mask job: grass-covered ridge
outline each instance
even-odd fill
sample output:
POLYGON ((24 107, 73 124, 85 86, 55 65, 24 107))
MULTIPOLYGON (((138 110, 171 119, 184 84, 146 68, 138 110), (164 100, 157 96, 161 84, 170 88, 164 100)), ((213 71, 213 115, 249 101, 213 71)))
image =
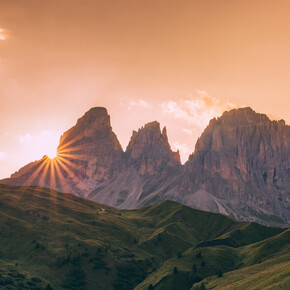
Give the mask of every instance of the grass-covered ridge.
POLYGON ((275 258, 280 259, 276 254, 286 248, 290 238, 284 230, 264 227, 253 223, 240 223, 226 216, 192 209, 175 202, 167 201, 157 205, 135 210, 119 210, 71 195, 37 187, 15 187, 0 184, 0 286, 9 289, 62 289, 153 289, 174 289, 175 285, 179 285, 179 289, 189 289, 201 280, 215 275, 220 268, 225 273, 222 279, 235 269, 240 269, 275 258))
POLYGON ((290 281, 290 230, 287 231, 265 240, 248 246, 242 247, 240 253, 243 258, 243 262, 246 266, 236 270, 224 273, 222 277, 212 276, 207 278, 201 282, 194 285, 192 289, 200 289, 202 284, 207 289, 285 289, 289 289, 290 281))

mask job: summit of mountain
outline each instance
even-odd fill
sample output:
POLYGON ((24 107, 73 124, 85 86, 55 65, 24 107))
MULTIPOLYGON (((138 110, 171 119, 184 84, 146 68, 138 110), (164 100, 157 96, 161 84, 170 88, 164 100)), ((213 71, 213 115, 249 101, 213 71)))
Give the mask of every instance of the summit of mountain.
POLYGON ((140 128, 137 132, 133 130, 132 136, 126 150, 126 157, 128 164, 136 166, 138 173, 142 175, 148 174, 151 175, 158 174, 169 167, 174 167, 180 165, 180 160, 179 151, 173 152, 170 147, 168 140, 166 127, 163 128, 162 133, 160 129, 160 124, 156 121, 145 124, 145 126, 140 128))
POLYGON ((5 183, 20 185, 34 185, 52 188, 65 192, 70 192, 82 196, 86 196, 90 191, 94 189, 96 184, 101 183, 118 175, 125 166, 124 161, 124 153, 116 135, 113 131, 110 122, 110 117, 106 109, 102 107, 94 107, 77 120, 76 124, 62 135, 57 150, 57 157, 52 160, 45 155, 41 160, 28 164, 15 173, 11 175, 11 179, 6 180, 5 183))
POLYGON ((284 121, 271 121, 266 115, 256 113, 250 108, 241 108, 226 112, 220 117, 211 120, 196 144, 194 153, 189 158, 181 186, 190 194, 202 189, 212 194, 217 198, 227 201, 233 212, 236 211, 236 218, 239 218, 238 212, 243 206, 250 216, 252 211, 258 211, 262 217, 265 213, 278 216, 285 220, 290 221, 290 127, 286 125, 284 121))

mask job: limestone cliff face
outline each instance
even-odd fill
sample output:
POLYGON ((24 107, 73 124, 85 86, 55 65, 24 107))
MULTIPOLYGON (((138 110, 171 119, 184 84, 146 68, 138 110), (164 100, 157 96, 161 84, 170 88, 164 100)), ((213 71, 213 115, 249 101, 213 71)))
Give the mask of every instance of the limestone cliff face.
POLYGON ((165 126, 161 132, 159 123, 155 121, 147 124, 143 127, 138 130, 138 132, 134 131, 131 138, 126 150, 126 158, 128 166, 132 166, 135 167, 140 175, 150 175, 159 174, 165 171, 169 168, 175 167, 180 165, 180 159, 179 152, 173 152, 170 147, 168 140, 166 129, 165 126))
POLYGON ((72 171, 77 177, 102 182, 117 175, 124 167, 123 151, 119 142, 115 134, 112 130, 110 123, 110 117, 108 114, 106 109, 101 107, 91 108, 82 118, 79 118, 75 126, 70 129, 61 136, 58 151, 59 156, 65 158, 68 163, 72 163, 72 171))
POLYGON ((284 121, 270 121, 266 115, 255 113, 251 108, 243 108, 224 113, 220 118, 211 120, 208 126, 197 142, 194 154, 191 155, 186 165, 186 172, 183 179, 182 188, 192 192, 202 189, 213 194, 217 197, 227 200, 237 200, 242 203, 243 202, 251 203, 275 215, 289 219, 290 217, 289 209, 290 195, 290 127, 286 125, 284 121))

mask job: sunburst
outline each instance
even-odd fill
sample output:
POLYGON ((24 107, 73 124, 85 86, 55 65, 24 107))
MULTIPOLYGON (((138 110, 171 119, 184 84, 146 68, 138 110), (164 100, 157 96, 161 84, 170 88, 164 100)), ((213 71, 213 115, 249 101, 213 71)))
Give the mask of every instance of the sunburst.
POLYGON ((80 138, 76 137, 66 142, 61 146, 58 147, 56 151, 52 151, 48 153, 42 160, 40 160, 34 171, 28 178, 25 183, 27 185, 35 185, 49 187, 57 190, 61 189, 64 191, 70 191, 70 184, 69 180, 73 180, 78 183, 82 183, 81 177, 76 175, 75 172, 80 169, 74 161, 88 161, 90 156, 85 156, 79 152, 85 151, 83 145, 79 145, 78 142, 80 138))
POLYGON ((48 158, 52 160, 53 159, 57 158, 58 154, 58 152, 56 151, 51 151, 51 152, 47 154, 48 158))

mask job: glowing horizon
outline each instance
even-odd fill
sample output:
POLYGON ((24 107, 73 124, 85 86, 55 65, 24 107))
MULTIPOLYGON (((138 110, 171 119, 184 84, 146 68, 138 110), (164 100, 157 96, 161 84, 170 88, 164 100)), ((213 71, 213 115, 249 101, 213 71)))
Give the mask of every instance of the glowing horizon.
POLYGON ((289 19, 290 2, 285 0, 268 1, 186 0, 175 2, 149 0, 144 2, 128 0, 117 2, 88 0, 84 3, 66 0, 61 1, 17 1, 3 0, 0 4, 1 15, 0 30, 0 178, 6 177, 31 161, 38 160, 45 155, 54 156, 60 136, 74 124, 90 107, 101 106, 106 107, 111 117, 111 125, 125 151, 132 132, 147 123, 156 120, 167 127, 170 146, 175 150, 180 149, 183 163, 194 150, 195 143, 211 118, 216 117, 229 108, 248 106, 275 119, 283 119, 290 124, 290 81, 290 56, 289 19))

